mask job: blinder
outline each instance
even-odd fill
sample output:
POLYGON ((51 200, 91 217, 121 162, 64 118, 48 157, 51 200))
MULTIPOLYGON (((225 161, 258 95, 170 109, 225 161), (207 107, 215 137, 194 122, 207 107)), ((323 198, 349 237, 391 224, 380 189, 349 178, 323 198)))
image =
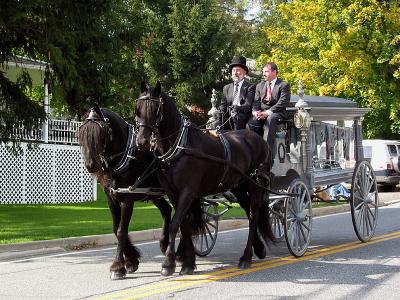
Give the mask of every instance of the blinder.
POLYGON ((150 124, 138 122, 136 122, 136 128, 138 129, 141 127, 149 128, 152 132, 151 140, 150 142, 151 144, 155 144, 156 137, 154 136, 158 135, 159 125, 162 122, 163 118, 163 101, 161 96, 159 97, 153 97, 148 93, 145 95, 141 96, 135 100, 137 101, 135 102, 142 101, 150 101, 150 103, 154 103, 158 104, 156 114, 155 124, 150 124))

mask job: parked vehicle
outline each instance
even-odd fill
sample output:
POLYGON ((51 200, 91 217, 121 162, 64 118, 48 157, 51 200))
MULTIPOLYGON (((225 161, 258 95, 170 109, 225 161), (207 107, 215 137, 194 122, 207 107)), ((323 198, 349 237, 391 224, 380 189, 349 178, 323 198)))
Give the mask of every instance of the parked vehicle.
POLYGON ((400 183, 400 162, 399 158, 400 154, 400 141, 392 140, 363 140, 364 157, 370 161, 374 171, 377 179, 377 183, 381 185, 386 190, 391 191, 395 190, 396 186, 400 183))

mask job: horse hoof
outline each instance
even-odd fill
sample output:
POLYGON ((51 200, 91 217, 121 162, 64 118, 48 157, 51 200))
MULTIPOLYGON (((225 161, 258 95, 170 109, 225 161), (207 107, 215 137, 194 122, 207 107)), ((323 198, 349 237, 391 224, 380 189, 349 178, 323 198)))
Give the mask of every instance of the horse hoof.
POLYGON ((137 271, 138 269, 138 264, 128 264, 130 265, 126 265, 125 268, 128 274, 131 274, 137 271))
POLYGON ((115 271, 111 272, 110 279, 113 280, 121 280, 125 278, 126 276, 126 272, 113 272, 115 271))
POLYGON ((164 276, 171 276, 175 271, 175 267, 163 267, 161 271, 161 275, 164 276))
POLYGON ((242 269, 246 269, 250 267, 251 266, 251 262, 244 261, 240 261, 238 265, 239 268, 242 269))
POLYGON ((178 274, 183 275, 192 275, 194 272, 194 268, 192 267, 182 267, 180 273, 178 274))

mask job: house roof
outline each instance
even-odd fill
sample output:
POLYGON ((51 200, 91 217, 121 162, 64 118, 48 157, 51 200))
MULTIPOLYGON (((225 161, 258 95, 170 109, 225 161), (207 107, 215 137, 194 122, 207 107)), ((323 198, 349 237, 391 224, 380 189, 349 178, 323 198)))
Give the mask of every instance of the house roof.
POLYGON ((45 70, 48 65, 46 62, 25 57, 19 56, 13 56, 6 61, 3 66, 0 66, 0 70, 4 72, 7 78, 14 82, 16 82, 22 71, 27 71, 31 77, 33 85, 43 85, 44 80, 45 76, 45 70))

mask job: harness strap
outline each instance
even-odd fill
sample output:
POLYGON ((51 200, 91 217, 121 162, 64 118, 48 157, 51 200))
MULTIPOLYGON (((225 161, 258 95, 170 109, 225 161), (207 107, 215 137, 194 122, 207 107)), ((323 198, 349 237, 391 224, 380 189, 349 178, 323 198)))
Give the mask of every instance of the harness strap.
POLYGON ((158 171, 158 167, 157 162, 159 161, 155 158, 145 170, 142 174, 142 175, 138 177, 133 185, 128 187, 128 188, 130 192, 131 193, 137 189, 144 181, 146 179, 150 176, 155 172, 158 171))
MULTIPOLYGON (((231 162, 231 151, 229 142, 226 138, 224 134, 220 133, 220 137, 219 135, 222 145, 223 143, 225 156, 227 162, 231 162)), ((228 171, 229 167, 229 165, 228 164, 224 164, 224 171, 222 176, 218 187, 221 188, 223 187, 223 181, 224 181, 228 171)))
POLYGON ((121 159, 120 160, 115 166, 113 171, 116 175, 120 174, 124 172, 128 169, 130 159, 136 159, 133 154, 135 149, 135 136, 133 126, 130 124, 128 124, 128 137, 126 147, 121 159))
POLYGON ((168 163, 177 158, 181 152, 181 146, 185 145, 187 141, 188 129, 191 123, 182 118, 181 124, 180 133, 176 139, 172 147, 170 147, 168 151, 163 155, 159 156, 155 156, 164 163, 168 163))
MULTIPOLYGON (((231 168, 238 172, 239 173, 247 180, 253 183, 262 188, 268 192, 272 194, 284 196, 298 196, 298 194, 296 193, 282 193, 274 191, 264 186, 262 186, 252 178, 250 177, 253 176, 260 176, 261 171, 257 169, 250 176, 244 173, 243 171, 230 161, 225 160, 218 157, 206 154, 196 149, 179 146, 180 149, 185 151, 188 155, 192 155, 199 158, 203 158, 209 160, 217 162, 217 163, 226 164, 231 168)), ((262 168, 263 164, 261 164, 262 168)))

